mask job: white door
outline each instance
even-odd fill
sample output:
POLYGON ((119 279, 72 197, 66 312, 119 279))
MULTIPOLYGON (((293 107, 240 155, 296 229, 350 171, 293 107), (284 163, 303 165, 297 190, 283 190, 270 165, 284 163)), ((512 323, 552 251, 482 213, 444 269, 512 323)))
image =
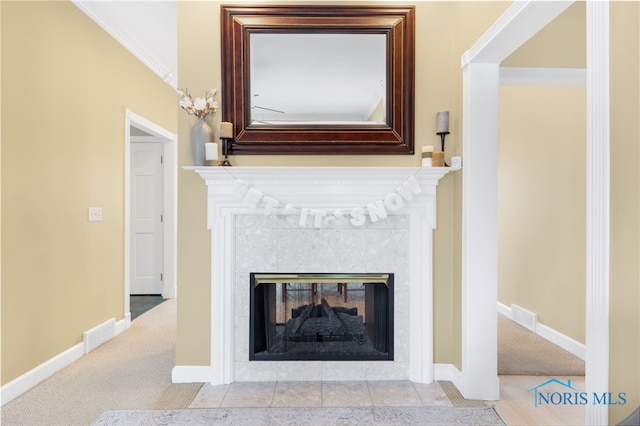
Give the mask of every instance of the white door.
POLYGON ((135 295, 145 294, 146 295, 163 293, 163 192, 163 144, 158 142, 131 143, 131 268, 130 294, 135 295))

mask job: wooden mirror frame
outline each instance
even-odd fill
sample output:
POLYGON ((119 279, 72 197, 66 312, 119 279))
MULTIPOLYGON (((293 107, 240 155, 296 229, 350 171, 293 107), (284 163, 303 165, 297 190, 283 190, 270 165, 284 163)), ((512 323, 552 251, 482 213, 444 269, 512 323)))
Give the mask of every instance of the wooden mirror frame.
POLYGON ((222 100, 222 120, 233 123, 235 137, 230 154, 414 154, 414 43, 415 8, 411 6, 232 6, 221 5, 222 100), (329 124, 279 125, 251 123, 249 40, 251 32, 285 32, 366 33, 387 34, 387 90, 386 124, 329 124))

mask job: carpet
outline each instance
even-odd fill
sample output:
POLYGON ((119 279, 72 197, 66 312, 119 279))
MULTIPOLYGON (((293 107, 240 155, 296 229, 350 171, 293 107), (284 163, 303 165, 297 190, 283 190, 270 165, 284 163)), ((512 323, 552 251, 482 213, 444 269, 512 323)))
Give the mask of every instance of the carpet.
POLYGON ((369 408, 257 408, 166 410, 154 411, 146 410, 108 411, 102 414, 92 425, 99 426, 124 425, 128 426, 147 425, 237 425, 265 426, 269 425, 288 426, 304 425, 308 426, 395 425, 399 426, 416 425, 506 425, 493 408, 409 407, 373 407, 369 408))
POLYGON ((164 301, 132 322, 131 327, 119 335, 55 374, 16 399, 2 406, 0 422, 2 426, 23 425, 27 426, 44 425, 48 426, 57 425, 88 425, 106 410, 113 409, 131 410, 144 409, 186 409, 201 389, 201 384, 175 384, 171 382, 171 372, 174 365, 176 334, 176 299, 164 301))
POLYGON ((585 361, 532 332, 503 315, 498 315, 498 375, 532 375, 555 376, 585 376, 585 361))

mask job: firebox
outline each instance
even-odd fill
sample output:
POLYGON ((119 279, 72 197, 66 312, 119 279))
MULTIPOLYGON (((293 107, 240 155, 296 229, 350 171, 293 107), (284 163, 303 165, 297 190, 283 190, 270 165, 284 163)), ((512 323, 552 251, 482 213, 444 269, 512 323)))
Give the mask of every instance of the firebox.
POLYGON ((350 274, 302 273, 294 274, 272 273, 250 273, 250 328, 249 359, 262 361, 305 360, 393 360, 393 274, 350 274))

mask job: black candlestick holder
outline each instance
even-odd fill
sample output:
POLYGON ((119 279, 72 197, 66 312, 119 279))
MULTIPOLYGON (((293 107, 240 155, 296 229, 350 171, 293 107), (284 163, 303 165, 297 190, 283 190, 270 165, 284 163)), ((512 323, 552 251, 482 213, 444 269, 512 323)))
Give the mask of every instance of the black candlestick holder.
MULTIPOLYGON (((440 136, 441 140, 441 149, 444 154, 445 151, 445 141, 446 135, 450 134, 450 132, 437 132, 436 134, 440 136)), ((445 166, 450 166, 445 162, 445 166)))
POLYGON ((440 136, 441 140, 441 149, 444 153, 445 149, 445 141, 446 135, 450 134, 450 132, 439 132, 435 134, 437 134, 440 136))
POLYGON ((222 160, 219 164, 219 166, 231 166, 231 165, 228 159, 228 156, 232 148, 233 142, 233 138, 221 137, 220 138, 222 142, 222 153, 224 156, 224 160, 222 160))

